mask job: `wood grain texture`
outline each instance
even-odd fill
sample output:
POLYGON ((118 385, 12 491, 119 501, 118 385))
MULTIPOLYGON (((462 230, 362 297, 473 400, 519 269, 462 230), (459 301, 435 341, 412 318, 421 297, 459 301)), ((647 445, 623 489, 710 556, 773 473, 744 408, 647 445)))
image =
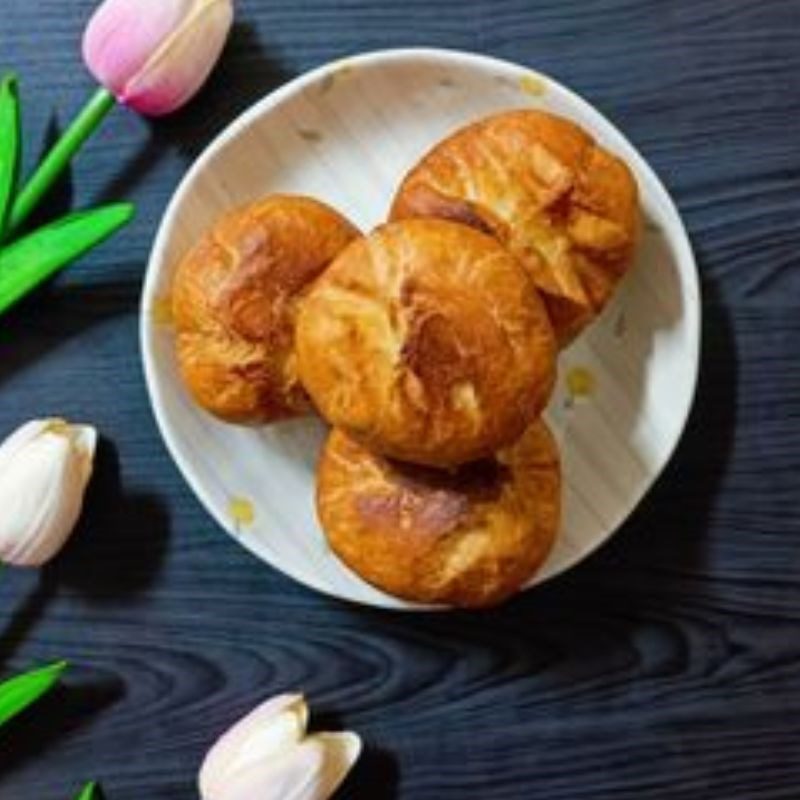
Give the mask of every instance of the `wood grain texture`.
MULTIPOLYGON (((109 800, 190 800, 202 752, 225 726, 264 696, 294 686, 308 692, 317 723, 353 726, 366 738, 369 750, 341 797, 401 800, 563 798, 776 800, 800 795, 800 333, 800 163, 796 123, 800 106, 800 9, 788 0, 600 0, 437 2, 240 0, 238 27, 222 67, 197 104, 157 126, 117 112, 82 157, 53 207, 126 197, 140 204, 137 223, 0 323, 0 428, 6 430, 30 415, 57 412, 94 421, 105 435, 88 513, 65 557, 41 575, 6 572, 0 585, 0 668, 8 672, 60 656, 75 664, 62 690, 3 734, 0 750, 0 799, 60 800, 91 776, 103 780, 109 800), (613 118, 657 169, 676 196, 697 249, 706 292, 703 360, 699 398, 679 452, 652 493, 613 542, 574 572, 499 611, 479 615, 409 616, 352 608, 310 593, 257 562, 215 528, 178 477, 157 436, 144 393, 136 337, 139 284, 149 244, 164 205, 188 162, 233 115, 290 75, 347 52, 399 44, 431 44, 475 49, 532 65, 574 86, 613 118)), ((91 86, 79 64, 77 44, 88 0, 5 0, 0 18, 0 66, 18 69, 24 86, 27 158, 38 152, 55 106, 62 122, 91 86)))

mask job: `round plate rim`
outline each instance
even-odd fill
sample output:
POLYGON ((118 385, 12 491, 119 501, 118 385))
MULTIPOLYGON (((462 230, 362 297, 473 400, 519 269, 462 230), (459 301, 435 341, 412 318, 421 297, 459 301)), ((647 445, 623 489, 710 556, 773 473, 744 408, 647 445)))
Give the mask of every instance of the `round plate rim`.
POLYGON ((157 426, 169 454, 192 491, 206 511, 228 535, 257 558, 300 584, 343 602, 396 611, 448 611, 449 607, 410 602, 387 595, 385 601, 371 603, 365 600, 337 594, 329 585, 296 573, 291 566, 268 559, 259 549, 254 540, 237 537, 229 529, 226 519, 219 513, 191 463, 183 454, 164 413, 157 383, 155 358, 149 342, 153 326, 149 311, 157 280, 157 275, 175 218, 194 179, 223 147, 253 122, 287 98, 321 80, 340 64, 356 67, 413 60, 433 60, 490 71, 519 72, 543 78, 549 87, 565 96, 574 105, 598 120, 605 129, 605 134, 622 142, 633 157, 637 174, 643 175, 672 221, 669 240, 676 249, 677 260, 685 269, 680 270, 682 279, 688 280, 694 302, 687 304, 685 310, 691 341, 691 385, 685 393, 680 411, 681 422, 662 462, 652 473, 638 501, 574 563, 565 566, 522 588, 523 592, 547 582, 580 564, 611 539, 650 491, 671 459, 684 433, 696 394, 699 372, 702 308, 700 283, 695 256, 683 221, 671 196, 655 171, 629 140, 598 108, 558 80, 539 70, 501 58, 455 49, 431 47, 400 47, 369 51, 332 60, 299 75, 266 95, 234 118, 204 149, 187 169, 172 195, 159 224, 147 264, 139 308, 139 342, 148 397, 157 426))

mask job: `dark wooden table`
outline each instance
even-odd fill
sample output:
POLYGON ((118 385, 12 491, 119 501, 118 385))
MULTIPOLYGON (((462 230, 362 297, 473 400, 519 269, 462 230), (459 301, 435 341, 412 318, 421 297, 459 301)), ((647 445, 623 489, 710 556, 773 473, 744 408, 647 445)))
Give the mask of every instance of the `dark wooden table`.
MULTIPOLYGON (((201 97, 185 112, 156 124, 117 111, 83 155, 47 211, 128 197, 139 205, 135 224, 0 322, 0 431, 32 416, 56 413, 95 422, 104 436, 85 520, 63 557, 41 574, 7 571, 0 582, 0 668, 5 674, 63 656, 73 664, 63 688, 3 733, 0 743, 1 800, 63 800, 88 778, 102 779, 109 800, 190 800, 201 755, 220 731, 265 696, 293 687, 308 693, 318 723, 353 727, 369 746, 342 797, 375 800, 653 798, 760 800, 800 797, 800 4, 794 0, 375 0, 237 0, 238 24, 222 65, 201 97), (467 615, 403 615, 350 607, 311 593, 254 559, 216 528, 186 487, 160 441, 145 394, 137 341, 138 298, 146 257, 164 206, 188 163, 232 117, 285 80, 328 59, 363 50, 409 44, 432 44, 485 52, 529 64, 575 87, 616 121, 657 169, 678 201, 696 248, 704 287, 703 354, 698 399, 681 447, 655 489, 610 544, 574 572, 496 612, 467 615)), ((24 85, 27 161, 31 161, 92 87, 78 56, 80 32, 93 3, 86 0, 1 0, 0 67, 17 69, 24 85)))

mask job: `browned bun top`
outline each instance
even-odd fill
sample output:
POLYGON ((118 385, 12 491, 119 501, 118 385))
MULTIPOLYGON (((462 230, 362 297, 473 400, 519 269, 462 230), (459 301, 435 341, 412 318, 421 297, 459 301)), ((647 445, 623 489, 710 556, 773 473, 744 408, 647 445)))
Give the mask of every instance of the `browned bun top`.
POLYGON ((363 578, 384 591, 413 601, 475 607, 497 604, 519 590, 543 563, 558 532, 560 521, 560 472, 557 448, 545 424, 538 420, 511 446, 491 458, 450 471, 401 464, 376 455, 339 430, 334 430, 326 443, 318 469, 317 510, 330 545, 343 561, 363 578))
POLYGON ((631 263, 638 232, 640 215, 636 182, 625 163, 597 144, 581 127, 561 117, 532 109, 500 113, 464 127, 435 146, 406 176, 394 200, 390 218, 437 217, 461 222, 496 236, 524 263, 541 291, 560 344, 565 345, 600 312, 631 263))
POLYGON ((296 301, 306 288, 359 232, 337 212, 317 200, 301 196, 273 195, 224 215, 179 263, 172 290, 173 312, 177 329, 177 353, 183 379, 197 402, 210 412, 229 421, 243 423, 264 423, 309 411, 310 403, 296 376, 293 350, 296 301))
POLYGON ((555 344, 551 327, 538 295, 518 262, 495 239, 465 226, 438 220, 414 220, 380 227, 368 237, 353 242, 318 279, 302 303, 298 314, 296 347, 300 377, 320 412, 332 423, 380 453, 411 462, 432 465, 452 465, 482 457, 517 438, 548 401, 554 378, 555 344))

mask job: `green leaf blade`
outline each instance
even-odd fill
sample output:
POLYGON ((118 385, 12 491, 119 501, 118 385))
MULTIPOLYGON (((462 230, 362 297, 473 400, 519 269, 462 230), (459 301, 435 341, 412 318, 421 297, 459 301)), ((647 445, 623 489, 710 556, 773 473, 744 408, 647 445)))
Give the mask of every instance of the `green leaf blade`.
POLYGON ((36 701, 51 689, 58 681, 67 666, 67 662, 61 661, 47 666, 15 677, 0 684, 0 727, 36 701))
POLYGON ((134 213, 134 207, 127 203, 118 203, 70 214, 4 247, 0 252, 0 314, 6 310, 56 272, 102 242, 130 221, 134 213))
POLYGON ((0 241, 5 232, 17 185, 19 170, 21 147, 20 121, 21 117, 17 78, 11 73, 0 80, 0 241))
POLYGON ((96 782, 92 781, 92 782, 87 783, 75 798, 75 800, 99 800, 98 786, 96 782))

